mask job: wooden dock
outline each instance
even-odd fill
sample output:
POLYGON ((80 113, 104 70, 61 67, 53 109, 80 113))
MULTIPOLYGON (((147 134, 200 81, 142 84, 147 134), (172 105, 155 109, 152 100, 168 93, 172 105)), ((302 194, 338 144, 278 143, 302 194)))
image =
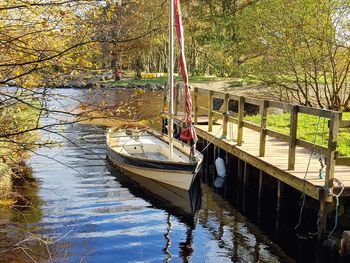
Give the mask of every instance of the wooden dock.
MULTIPOLYGON (((321 241, 327 231, 327 218, 330 212, 331 203, 337 198, 348 198, 350 194, 350 157, 340 155, 337 150, 337 139, 339 128, 350 128, 350 121, 342 120, 341 112, 314 108, 275 101, 255 99, 224 92, 195 88, 193 94, 194 126, 198 136, 204 142, 204 146, 214 146, 204 152, 207 156, 206 161, 213 165, 215 158, 215 149, 221 149, 226 152, 226 168, 232 176, 237 176, 237 180, 244 183, 238 185, 237 191, 245 191, 245 183, 249 174, 249 165, 260 170, 257 188, 259 200, 257 215, 260 219, 260 200, 263 182, 263 174, 267 174, 276 179, 277 185, 275 211, 277 211, 276 220, 276 230, 279 225, 279 213, 283 199, 283 183, 319 202, 318 219, 318 236, 321 241), (319 123, 321 119, 324 121, 328 135, 327 147, 299 138, 297 132, 299 123, 298 118, 299 114, 303 114, 315 116, 319 123), (289 134, 280 133, 268 128, 267 123, 269 116, 269 107, 281 112, 290 114, 289 134), (253 105, 260 116, 260 125, 245 120, 246 112, 245 108, 253 105), (237 167, 231 168, 230 163, 230 155, 238 159, 237 167), (220 109, 214 109, 215 100, 220 99, 222 101, 220 109), (323 161, 321 165, 320 156, 323 161), (236 106, 232 109, 232 104, 236 106)), ((184 128, 183 117, 177 113, 179 107, 175 106, 176 123, 178 129, 184 128)))
MULTIPOLYGON (((350 121, 341 121, 342 113, 334 111, 314 108, 275 101, 253 99, 228 93, 195 88, 193 93, 194 121, 195 128, 199 136, 235 156, 292 187, 305 193, 312 198, 331 203, 333 199, 331 193, 338 193, 343 189, 342 196, 350 196, 350 157, 340 156, 337 150, 337 136, 339 128, 350 127, 350 121), (329 136, 328 147, 326 147, 302 140, 297 137, 298 117, 299 113, 316 116, 328 119, 329 136), (268 111, 271 107, 290 113, 290 127, 289 136, 266 128, 268 111), (257 125, 244 120, 246 103, 260 108, 261 124, 257 125), (223 99, 223 103, 220 110, 213 110, 213 102, 215 98, 223 99), (320 178, 320 154, 325 157, 325 165, 323 169, 324 178, 320 178), (229 100, 235 101, 238 106, 236 112, 229 111, 229 100)), ((178 122, 182 122, 182 118, 178 118, 178 122)))

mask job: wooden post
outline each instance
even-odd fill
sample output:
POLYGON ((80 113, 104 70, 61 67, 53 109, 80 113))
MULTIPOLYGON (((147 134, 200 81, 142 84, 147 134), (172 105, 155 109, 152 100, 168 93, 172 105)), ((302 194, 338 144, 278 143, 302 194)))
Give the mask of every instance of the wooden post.
POLYGON ((214 154, 215 148, 214 150, 214 146, 212 143, 208 146, 207 151, 208 151, 207 156, 208 157, 207 166, 208 171, 207 176, 208 179, 207 182, 208 185, 212 186, 214 182, 213 180, 215 167, 214 162, 214 154))
POLYGON ((213 163, 212 166, 213 164, 212 171, 212 185, 210 186, 214 187, 215 185, 215 180, 217 176, 216 168, 215 164, 215 160, 216 160, 218 156, 218 152, 219 146, 214 145, 213 148, 213 157, 211 158, 213 163))
POLYGON ((206 183, 207 181, 207 176, 208 172, 207 168, 208 156, 208 152, 207 147, 208 143, 204 138, 203 141, 203 148, 201 150, 202 152, 204 148, 205 149, 203 155, 203 167, 202 172, 204 176, 202 176, 204 182, 206 183))
POLYGON ((224 189, 224 197, 227 198, 228 188, 229 182, 230 180, 229 176, 230 178, 231 168, 231 160, 230 155, 226 150, 225 152, 225 156, 226 172, 226 177, 224 189))
POLYGON ((321 200, 320 203, 319 217, 318 224, 318 239, 321 240, 323 239, 326 231, 327 225, 327 224, 328 205, 326 205, 330 203, 327 203, 323 200, 321 200))
POLYGON ((261 123, 260 138, 259 153, 259 157, 264 157, 265 155, 266 137, 266 133, 267 133, 266 129, 267 123, 267 110, 268 102, 264 100, 261 105, 260 107, 261 123))
POLYGON ((290 131, 289 144, 288 163, 288 170, 294 170, 295 166, 296 143, 297 137, 297 133, 298 113, 298 106, 293 106, 290 113, 290 131))
POLYGON ((244 215, 246 212, 246 190, 249 173, 249 170, 250 168, 248 163, 244 162, 243 178, 242 197, 242 211, 244 215))
POLYGON ((277 195, 276 212, 276 216, 275 233, 275 239, 278 240, 279 221, 280 217, 280 212, 282 205, 283 186, 282 182, 279 180, 278 179, 277 186, 277 195))
POLYGON ((208 184, 208 180, 210 172, 210 160, 209 153, 210 153, 209 149, 211 146, 207 140, 206 142, 205 159, 205 166, 206 176, 205 176, 207 184, 208 184))
POLYGON ((198 88, 194 88, 194 125, 197 125, 198 123, 198 88))
POLYGON ((335 112, 331 114, 331 116, 329 126, 329 134, 328 147, 328 151, 326 163, 326 164, 325 187, 330 188, 334 187, 333 186, 333 180, 334 176, 335 160, 337 145, 337 137, 340 123, 342 116, 343 115, 339 112, 335 112))
POLYGON ((238 157, 237 166, 237 178, 236 195, 236 206, 239 210, 241 206, 242 195, 241 197, 242 189, 242 162, 238 157))
POLYGON ((238 122, 237 139, 237 145, 241 146, 243 142, 243 130, 244 112, 244 97, 242 96, 239 97, 238 106, 238 122))
POLYGON ((259 176, 259 180, 258 197, 258 206, 257 217, 257 221, 258 225, 260 224, 261 216, 261 210, 262 198, 262 194, 263 178, 263 172, 264 171, 260 170, 259 176))
POLYGON ((208 101, 208 132, 212 132, 213 120, 213 91, 211 91, 209 92, 208 101))
POLYGON ((350 231, 343 231, 341 242, 340 249, 340 255, 343 256, 350 255, 350 231))
POLYGON ((229 94, 225 94, 224 102, 223 107, 223 112, 224 116, 223 119, 223 129, 222 138, 226 139, 227 137, 228 121, 228 108, 229 98, 229 94))

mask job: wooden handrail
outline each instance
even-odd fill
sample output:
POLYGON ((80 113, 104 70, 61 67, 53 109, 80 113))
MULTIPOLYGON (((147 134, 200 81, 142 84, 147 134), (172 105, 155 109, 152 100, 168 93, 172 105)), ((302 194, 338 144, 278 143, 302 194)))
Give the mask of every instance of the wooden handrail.
POLYGON ((350 128, 350 120, 341 120, 342 116, 340 112, 325 109, 321 109, 270 100, 261 100, 232 94, 225 92, 195 88, 195 121, 199 111, 208 112, 208 131, 212 132, 213 117, 223 120, 223 135, 225 136, 227 132, 227 122, 237 123, 237 146, 242 145, 244 136, 243 131, 243 127, 260 132, 259 156, 263 157, 265 154, 266 136, 271 136, 279 139, 289 144, 288 155, 288 169, 293 171, 295 164, 295 158, 296 146, 300 146, 320 153, 327 157, 327 164, 325 186, 330 187, 333 179, 334 165, 350 165, 350 157, 340 156, 336 155, 336 148, 337 136, 339 128, 350 128), (329 138, 328 147, 326 147, 302 140, 297 138, 298 117, 299 113, 316 116, 329 119, 329 138), (268 115, 267 112, 268 108, 276 108, 285 111, 290 111, 290 126, 289 135, 270 130, 266 127, 268 115), (213 98, 219 98, 224 100, 223 108, 223 112, 228 111, 228 101, 230 100, 238 102, 238 108, 236 117, 232 116, 225 116, 222 112, 213 110, 213 98), (245 104, 255 105, 260 107, 261 123, 258 125, 244 121, 244 112, 245 104), (197 96, 200 94, 208 95, 208 108, 198 105, 197 96))

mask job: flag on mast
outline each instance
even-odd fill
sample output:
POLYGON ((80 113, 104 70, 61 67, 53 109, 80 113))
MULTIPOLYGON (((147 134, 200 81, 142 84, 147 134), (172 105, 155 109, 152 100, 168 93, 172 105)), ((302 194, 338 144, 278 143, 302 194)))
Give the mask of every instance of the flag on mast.
POLYGON ((177 37, 180 50, 180 64, 181 74, 184 82, 185 94, 185 121, 187 128, 184 129, 180 136, 182 140, 189 142, 194 145, 197 141, 197 137, 196 133, 192 124, 192 101, 188 79, 188 75, 186 61, 184 43, 184 37, 182 21, 181 13, 180 0, 174 0, 174 20, 176 32, 177 37))

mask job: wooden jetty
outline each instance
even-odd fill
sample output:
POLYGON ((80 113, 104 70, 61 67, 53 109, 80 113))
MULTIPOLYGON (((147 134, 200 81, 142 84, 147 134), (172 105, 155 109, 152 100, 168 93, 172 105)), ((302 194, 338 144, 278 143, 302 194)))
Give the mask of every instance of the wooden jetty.
MULTIPOLYGON (((236 95, 226 92, 195 88, 193 92, 194 124, 198 136, 206 142, 212 144, 217 147, 236 157, 244 163, 243 168, 239 166, 242 171, 244 183, 246 173, 245 165, 248 164, 260 170, 259 188, 261 192, 262 174, 265 173, 277 179, 278 183, 277 200, 277 210, 281 196, 281 182, 282 182, 312 198, 319 201, 319 235, 323 234, 326 228, 326 220, 328 211, 334 196, 341 192, 341 197, 350 197, 350 157, 340 155, 337 150, 337 136, 340 128, 350 127, 350 121, 343 121, 341 112, 314 108, 269 100, 262 100, 236 95), (298 117, 299 113, 328 119, 328 147, 312 143, 298 138, 297 130, 299 122, 298 117), (290 127, 288 135, 271 130, 267 126, 269 108, 273 108, 290 114, 290 127), (259 109, 260 119, 260 125, 245 121, 245 107, 253 105, 259 109), (320 154, 325 157, 324 178, 320 177, 320 163, 319 158, 320 154), (221 99, 223 103, 219 111, 213 109, 214 99, 221 99), (229 111, 230 100, 237 104, 236 111, 229 111)), ((177 125, 181 128, 183 124, 182 117, 177 117, 177 125)))

